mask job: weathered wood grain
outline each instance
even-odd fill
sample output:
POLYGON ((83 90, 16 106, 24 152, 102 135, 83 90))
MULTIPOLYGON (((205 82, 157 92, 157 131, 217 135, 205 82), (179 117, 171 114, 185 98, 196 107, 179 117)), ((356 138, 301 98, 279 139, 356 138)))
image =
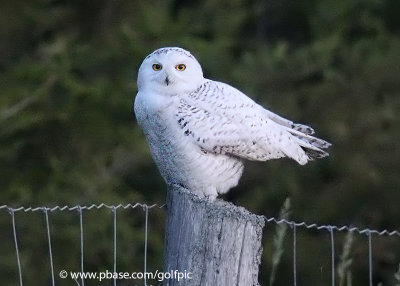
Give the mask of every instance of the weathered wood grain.
POLYGON ((258 285, 258 273, 262 249, 261 245, 262 229, 264 225, 264 219, 260 216, 255 215, 242 208, 221 200, 212 201, 198 197, 180 186, 173 185, 169 187, 167 198, 167 215, 164 258, 164 271, 171 271, 190 272, 192 279, 183 279, 179 281, 175 279, 164 280, 163 285, 173 286, 178 285, 188 285, 232 286, 236 285, 245 286, 258 285))

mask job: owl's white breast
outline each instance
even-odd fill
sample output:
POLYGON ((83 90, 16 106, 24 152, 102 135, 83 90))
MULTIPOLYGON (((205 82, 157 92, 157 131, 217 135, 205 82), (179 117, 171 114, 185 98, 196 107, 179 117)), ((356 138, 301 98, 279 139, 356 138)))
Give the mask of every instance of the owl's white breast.
POLYGON ((150 148, 153 157, 162 176, 167 183, 173 183, 180 184, 189 189, 198 193, 216 197, 218 193, 225 193, 231 188, 237 185, 243 170, 243 163, 238 159, 228 155, 217 155, 205 152, 187 136, 186 136, 176 120, 177 107, 179 103, 179 96, 168 96, 157 94, 147 94, 143 92, 139 92, 135 100, 134 108, 138 123, 144 132, 150 148))

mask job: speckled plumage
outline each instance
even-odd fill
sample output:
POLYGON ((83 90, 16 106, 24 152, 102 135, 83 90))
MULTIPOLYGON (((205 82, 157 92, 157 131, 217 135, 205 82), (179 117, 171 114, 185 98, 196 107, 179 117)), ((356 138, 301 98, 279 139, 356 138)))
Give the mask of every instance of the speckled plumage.
POLYGON ((263 161, 285 157, 290 157, 302 165, 315 158, 321 158, 329 155, 323 149, 329 147, 330 143, 312 136, 314 132, 312 128, 285 119, 265 109, 241 92, 227 84, 203 78, 201 66, 189 52, 179 48, 161 48, 146 57, 139 70, 138 81, 138 93, 135 100, 134 109, 138 123, 144 132, 154 159, 162 176, 167 183, 179 184, 202 195, 214 198, 219 194, 225 193, 231 188, 237 185, 243 171, 242 159, 263 161), (178 70, 177 66, 183 64, 187 68, 182 71, 178 70), (153 65, 161 65, 161 70, 154 70, 153 65))

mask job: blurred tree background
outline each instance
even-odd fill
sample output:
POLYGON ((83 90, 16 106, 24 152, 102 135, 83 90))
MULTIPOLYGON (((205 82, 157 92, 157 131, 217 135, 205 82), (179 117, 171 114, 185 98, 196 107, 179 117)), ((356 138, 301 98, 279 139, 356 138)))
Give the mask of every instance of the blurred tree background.
MULTIPOLYGON (((267 163, 249 163, 239 186, 224 198, 259 214, 276 217, 286 197, 290 197, 292 218, 298 221, 377 228, 400 229, 400 213, 400 2, 396 0, 315 0, 302 1, 276 0, 137 1, 39 0, 3 1, 0 5, 0 203, 15 206, 45 206, 102 203, 113 204, 135 202, 164 204, 166 187, 152 161, 143 135, 136 124, 133 113, 137 71, 142 59, 154 49, 165 46, 179 46, 190 50, 199 60, 207 77, 229 83, 245 92, 262 105, 292 120, 313 126, 319 136, 333 143, 329 158, 300 167, 290 160, 271 161, 267 163)), ((18 214, 16 218, 25 285, 48 285, 50 281, 45 227, 42 214, 18 214)), ((329 234, 299 231, 298 278, 301 285, 328 285, 330 280, 330 251, 329 234)), ((102 212, 84 214, 86 251, 85 266, 88 270, 112 269, 112 215, 102 212)), ((141 271, 143 262, 143 211, 118 211, 119 271, 141 271)), ((79 217, 59 213, 50 217, 56 274, 62 269, 79 271, 79 217)), ((398 239, 374 238, 374 285, 394 285, 394 275, 400 261, 400 243, 398 239)), ((4 285, 17 285, 18 276, 9 214, 4 210, 0 214, 0 278, 4 285)), ((163 210, 155 210, 150 217, 149 269, 162 269, 163 210)), ((351 273, 354 285, 367 285, 367 237, 358 236, 353 248, 351 273)), ((287 236, 286 253, 277 273, 276 285, 289 285, 291 281, 291 238, 287 236)), ((267 286, 271 265, 271 240, 266 238, 259 282, 267 286)), ((343 237, 338 233, 336 242, 339 256, 343 237)), ((264 236, 271 237, 274 229, 268 224, 264 236)), ((71 285, 71 281, 57 280, 58 285, 71 285)))

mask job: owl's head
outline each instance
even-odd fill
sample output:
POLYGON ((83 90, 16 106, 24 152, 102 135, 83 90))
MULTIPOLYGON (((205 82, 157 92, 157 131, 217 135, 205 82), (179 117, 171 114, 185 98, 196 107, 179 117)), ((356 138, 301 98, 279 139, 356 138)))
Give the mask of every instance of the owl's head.
POLYGON ((171 95, 183 92, 193 91, 204 81, 203 74, 201 67, 197 60, 187 51, 183 49, 175 47, 167 47, 165 48, 161 48, 153 52, 144 59, 139 69, 138 78, 138 87, 139 91, 151 91, 171 95))

